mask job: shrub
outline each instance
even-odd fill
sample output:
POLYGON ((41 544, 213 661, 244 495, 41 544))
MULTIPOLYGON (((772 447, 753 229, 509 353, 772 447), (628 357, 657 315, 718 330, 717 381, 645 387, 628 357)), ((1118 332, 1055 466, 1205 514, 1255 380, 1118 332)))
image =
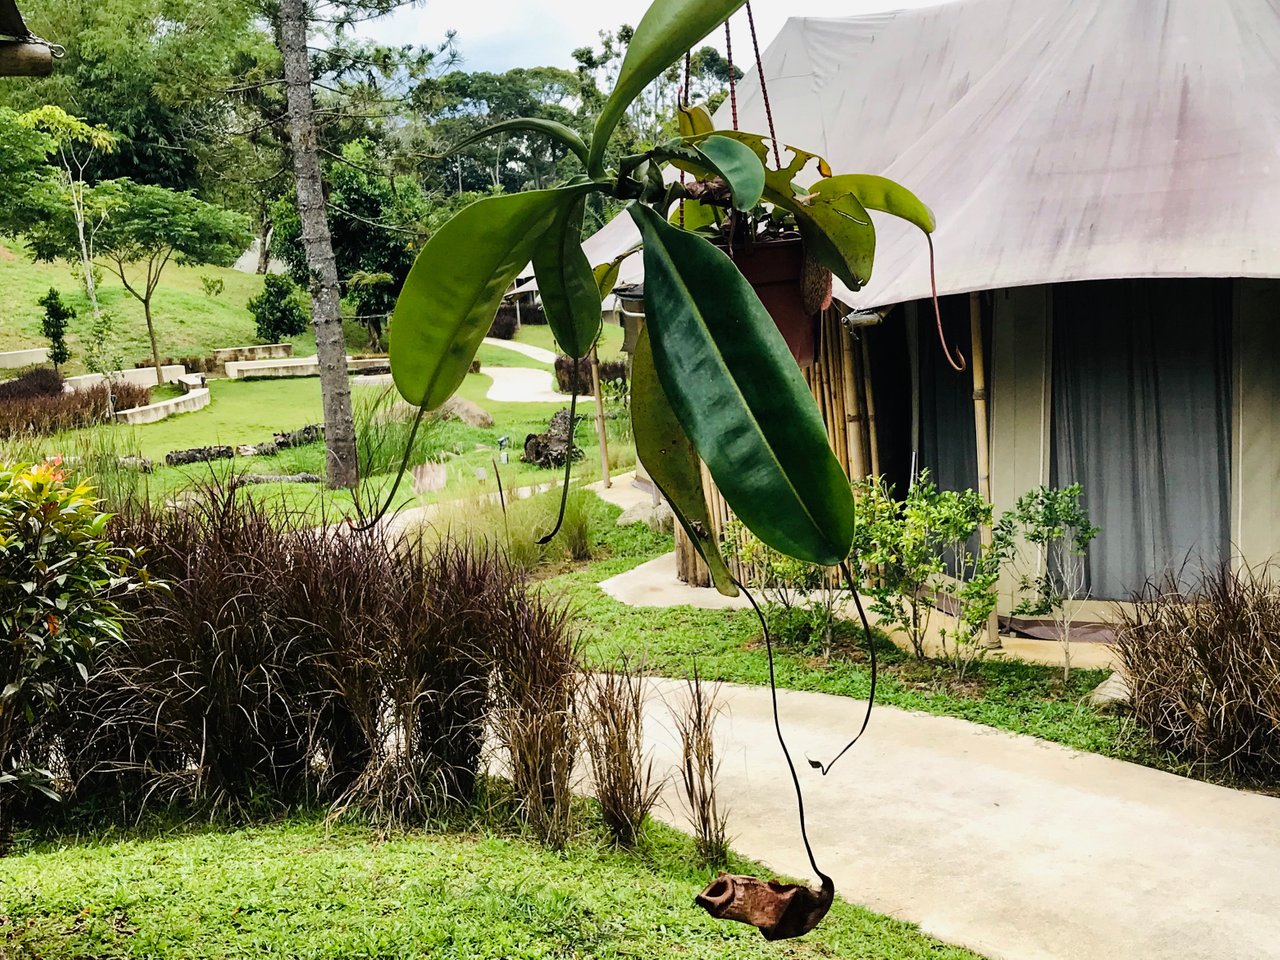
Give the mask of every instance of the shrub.
POLYGON ((652 759, 646 760, 644 745, 644 691, 643 668, 638 669, 624 656, 609 666, 609 672, 594 672, 585 682, 583 738, 590 761, 596 798, 600 805, 606 826, 616 846, 627 848, 635 845, 643 825, 659 796, 661 784, 653 779, 652 759))
POLYGON ((520 307, 520 321, 522 325, 546 325, 548 322, 543 308, 540 304, 534 303, 522 303, 520 307))
POLYGON ((205 295, 211 298, 219 296, 225 291, 225 282, 223 278, 210 275, 200 275, 200 281, 205 295))
POLYGON ((992 526, 992 507, 974 491, 940 491, 923 470, 901 501, 894 498, 892 489, 875 477, 854 483, 859 510, 851 556, 858 564, 859 577, 871 598, 870 608, 882 618, 882 624, 904 631, 918 660, 925 657, 925 638, 933 610, 945 607, 950 626, 941 630, 944 657, 962 677, 983 652, 979 639, 995 609, 1001 568, 1013 547, 1007 527, 989 544, 972 546, 981 528, 992 526))
POLYGON ((48 769, 52 738, 41 728, 46 715, 68 706, 72 691, 88 680, 103 649, 121 639, 124 615, 119 601, 148 583, 147 574, 137 567, 135 553, 115 546, 103 535, 110 517, 100 511, 88 483, 70 483, 57 462, 0 465, 0 674, 5 684, 0 691, 0 853, 7 846, 10 799, 16 785, 26 785, 55 797, 53 775, 48 769))
POLYGON ((520 327, 515 306, 505 304, 500 306, 488 333, 489 337, 506 340, 513 340, 520 327))
POLYGON ((258 340, 265 343, 273 343, 305 333, 309 317, 300 300, 300 291, 292 279, 285 275, 267 274, 264 278, 264 286, 262 292, 248 301, 248 308, 255 321, 258 340))
POLYGON ((26 371, 16 378, 0 383, 0 404, 18 400, 23 400, 39 397, 58 397, 64 392, 63 379, 57 371, 44 367, 37 367, 26 371))
POLYGON ((1274 783, 1280 772, 1280 588, 1268 574, 1222 572, 1202 576, 1190 591, 1182 588, 1174 578, 1148 586, 1120 616, 1116 648, 1124 675, 1129 679, 1132 711, 1158 744, 1190 762, 1217 767, 1232 776, 1274 783))
POLYGON ((46 313, 42 319, 42 333, 50 341, 49 360, 56 369, 70 360, 70 352, 65 343, 65 334, 70 321, 76 317, 76 311, 65 304, 56 288, 50 288, 47 294, 38 301, 39 305, 44 307, 46 313))
POLYGON ((126 382, 102 384, 91 389, 51 394, 37 394, 0 400, 0 439, 31 435, 48 435, 110 422, 113 412, 144 405, 150 401, 150 389, 126 382))
MULTIPOLYGON (((603 394, 607 390, 624 392, 627 379, 627 368, 626 361, 622 359, 600 361, 600 375, 603 394)), ((558 355, 555 362, 555 374, 557 389, 560 393, 569 394, 574 393, 573 359, 565 355, 558 355)), ((584 360, 579 363, 577 386, 579 395, 593 395, 594 388, 590 363, 584 360)))
POLYGON ((830 656, 839 620, 840 584, 833 571, 823 567, 797 560, 767 547, 735 518, 726 527, 725 548, 729 558, 736 563, 739 578, 762 593, 771 627, 781 628, 776 636, 779 641, 803 647, 811 652, 830 656))

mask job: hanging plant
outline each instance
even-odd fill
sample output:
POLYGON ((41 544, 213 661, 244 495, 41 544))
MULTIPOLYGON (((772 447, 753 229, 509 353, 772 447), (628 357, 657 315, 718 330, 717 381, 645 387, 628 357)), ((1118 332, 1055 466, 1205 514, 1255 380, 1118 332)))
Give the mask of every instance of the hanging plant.
MULTIPOLYGON (((909 190, 879 176, 834 174, 824 159, 761 134, 715 129, 705 109, 682 109, 680 136, 606 167, 608 144, 629 107, 650 83, 743 5, 745 0, 654 0, 633 35, 617 79, 589 139, 554 121, 521 118, 500 123, 457 145, 517 130, 553 138, 580 158, 587 173, 555 188, 482 199, 457 214, 425 245, 400 294, 389 337, 394 382, 405 400, 427 412, 440 406, 457 390, 513 279, 532 261, 548 322, 560 349, 576 361, 587 356, 601 331, 601 301, 617 275, 618 264, 591 264, 579 243, 586 197, 599 193, 625 202, 643 238, 646 320, 633 357, 632 415, 637 454, 710 569, 717 589, 730 596, 739 592, 713 535, 698 462, 703 461, 734 514, 768 547, 809 564, 843 565, 854 537, 854 502, 848 480, 831 450, 823 421, 787 342, 741 268, 752 269, 742 248, 778 240, 802 244, 801 268, 807 259, 855 291, 870 280, 876 237, 868 209, 900 216, 929 234, 935 226, 931 212, 909 190)), ((707 897, 726 916, 742 915, 741 898, 787 896, 786 919, 765 931, 768 936, 796 936, 812 928, 831 903, 831 884, 815 865, 824 887, 751 887, 745 877, 707 897)))

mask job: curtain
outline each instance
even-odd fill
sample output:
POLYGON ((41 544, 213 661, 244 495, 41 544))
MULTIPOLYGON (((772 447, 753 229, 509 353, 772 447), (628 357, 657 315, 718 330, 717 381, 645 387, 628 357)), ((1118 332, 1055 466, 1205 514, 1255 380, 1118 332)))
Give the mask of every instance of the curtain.
MULTIPOLYGON (((919 436, 917 440, 917 470, 926 469, 939 489, 958 491, 977 489, 978 477, 972 374, 970 369, 957 373, 947 362, 938 339, 936 319, 931 301, 921 301, 919 307, 917 348, 919 353, 920 389, 919 436)), ((969 358, 971 339, 969 296, 943 297, 940 302, 944 332, 951 350, 969 358)))
POLYGON ((1081 482, 1090 519, 1101 531, 1089 549, 1086 568, 1090 596, 1097 599, 1126 599, 1149 579, 1174 575, 1185 584, 1195 572, 1228 563, 1230 552, 1230 345, 1231 309, 1229 280, 1123 280, 1059 284, 1053 289, 1052 484, 1060 486, 1081 482))

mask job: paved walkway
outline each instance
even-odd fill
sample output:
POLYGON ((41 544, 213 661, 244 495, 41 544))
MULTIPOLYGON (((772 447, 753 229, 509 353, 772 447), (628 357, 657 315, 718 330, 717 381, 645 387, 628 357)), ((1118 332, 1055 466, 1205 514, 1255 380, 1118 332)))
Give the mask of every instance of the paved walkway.
MULTIPOLYGON (((825 779, 804 764, 804 755, 827 760, 860 723, 865 703, 828 695, 783 691, 780 695, 784 733, 799 764, 816 856, 846 899, 919 924, 929 933, 999 960, 1261 960, 1280 955, 1280 799, 1233 791, 962 721, 878 707, 867 735, 825 779)), ((718 729, 723 765, 719 791, 728 808, 734 848, 788 875, 809 876, 797 826, 793 790, 773 732, 768 689, 723 685, 720 693, 727 708, 718 729)), ((659 770, 679 760, 666 705, 685 696, 684 683, 656 680, 648 730, 659 770)), ((659 815, 682 827, 686 824, 678 806, 659 815)))
POLYGON ((524 343, 487 337, 482 342, 487 345, 513 351, 544 364, 553 365, 557 355, 552 351, 524 343))
POLYGON ((490 400, 504 402, 554 403, 569 404, 570 398, 556 391, 552 374, 548 371, 522 367, 504 367, 490 366, 481 368, 480 373, 493 381, 485 396, 490 400))

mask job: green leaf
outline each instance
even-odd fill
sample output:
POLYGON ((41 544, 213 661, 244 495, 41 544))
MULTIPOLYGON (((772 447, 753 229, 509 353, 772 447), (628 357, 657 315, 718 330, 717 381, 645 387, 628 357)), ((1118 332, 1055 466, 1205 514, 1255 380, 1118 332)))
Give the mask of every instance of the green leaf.
POLYGON ((725 254, 698 236, 670 226, 654 212, 636 204, 630 208, 644 238, 646 314, 658 378, 675 413, 735 514, 765 545, 811 564, 834 565, 847 557, 853 534, 854 506, 850 486, 830 448, 825 428, 811 394, 783 339, 755 293, 725 254))
POLYGON ((432 410, 449 398, 461 383, 510 283, 529 262, 541 238, 561 210, 588 188, 574 187, 484 198, 461 211, 432 236, 417 258, 397 301, 389 338, 389 349, 394 383, 405 401, 432 410))
POLYGON ((712 135, 698 143, 698 149, 710 162, 713 168, 730 187, 735 208, 739 210, 750 210, 759 203, 765 187, 765 168, 756 154, 746 145, 725 137, 712 135))
POLYGON ((827 178, 828 188, 846 189, 857 197, 864 208, 884 212, 912 223, 926 233, 932 233, 937 225, 932 211, 910 191, 890 179, 875 175, 857 174, 847 174, 827 178))
POLYGON ((679 131, 682 137, 690 137, 708 134, 714 131, 714 123, 708 110, 700 105, 687 106, 681 106, 677 108, 677 119, 679 131))
POLYGON ((787 165, 776 169, 768 166, 770 155, 769 141, 762 135, 737 131, 717 131, 714 136, 733 140, 751 149, 766 165, 765 200, 790 213, 794 218, 805 242, 806 252, 832 271, 851 290, 858 290, 869 281, 873 265, 875 245, 875 229, 870 217, 850 184, 832 176, 830 167, 821 156, 790 146, 784 147, 791 157, 787 165), (823 179, 806 191, 796 185, 796 179, 814 160, 823 179))
POLYGON ((605 104, 595 126, 587 166, 592 177, 603 175, 603 162, 609 140, 631 104, 649 84, 689 49, 727 19, 744 4, 745 0, 654 0, 637 27, 627 49, 614 89, 605 104))
POLYGON ((532 259, 538 286, 547 320, 558 345, 569 357, 580 358, 589 353, 601 330, 602 318, 600 289, 580 242, 584 200, 580 198, 562 207, 555 220, 535 248, 532 259))
POLYGON ((545 135, 560 142, 586 164, 588 156, 588 146, 578 133, 566 125, 553 120, 537 118, 516 118, 492 125, 477 132, 452 145, 448 151, 436 159, 443 159, 476 142, 487 139, 498 134, 510 132, 531 132, 545 135))
POLYGON ((703 488, 700 463, 692 444, 675 415, 658 379, 646 325, 640 329, 632 359, 631 413, 637 456, 653 481, 672 506, 673 513, 708 566, 714 584, 724 596, 737 596, 739 592, 724 561, 712 529, 712 521, 703 488))
POLYGON ((629 257, 639 250, 639 245, 616 257, 611 261, 597 266, 592 270, 598 287, 601 302, 611 294, 619 278, 621 265, 629 257))
POLYGON ((837 178, 822 179, 803 196, 780 192, 767 197, 794 215, 805 243, 806 252, 825 266, 852 290, 858 290, 870 280, 875 252, 875 230, 869 214, 852 190, 835 182, 837 178))

